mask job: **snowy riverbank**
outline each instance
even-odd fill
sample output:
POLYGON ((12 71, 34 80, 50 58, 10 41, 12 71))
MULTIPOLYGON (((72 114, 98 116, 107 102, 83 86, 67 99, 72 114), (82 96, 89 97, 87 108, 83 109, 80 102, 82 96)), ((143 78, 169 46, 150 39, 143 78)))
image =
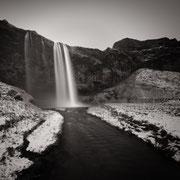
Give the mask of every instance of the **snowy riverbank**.
POLYGON ((22 90, 12 86, 0 82, 0 179, 16 179, 16 173, 21 171, 31 166, 34 163, 27 158, 23 157, 22 153, 22 149, 38 153, 42 153, 46 148, 55 142, 57 138, 57 134, 61 132, 63 120, 63 117, 58 113, 54 111, 44 111, 30 103, 30 101, 33 98, 22 90), (28 144, 24 143, 28 141, 28 144))
POLYGON ((169 157, 173 158, 175 161, 180 162, 180 101, 170 101, 165 103, 116 103, 106 104, 102 106, 94 107, 90 107, 87 112, 90 114, 98 117, 110 124, 130 133, 135 135, 142 140, 151 144, 155 147, 161 150, 169 157))

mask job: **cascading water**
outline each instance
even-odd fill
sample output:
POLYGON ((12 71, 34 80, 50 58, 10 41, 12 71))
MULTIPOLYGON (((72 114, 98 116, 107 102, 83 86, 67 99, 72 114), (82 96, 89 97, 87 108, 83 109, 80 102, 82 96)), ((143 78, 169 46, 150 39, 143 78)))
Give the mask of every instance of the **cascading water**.
POLYGON ((59 43, 55 43, 44 38, 40 36, 34 32, 28 31, 25 36, 24 47, 24 53, 26 73, 26 91, 31 94, 34 98, 37 105, 43 108, 64 107, 71 107, 82 106, 78 102, 76 86, 74 78, 72 66, 70 57, 68 49, 66 45, 59 43), (54 58, 54 63, 52 62, 54 58))
POLYGON ((66 45, 56 42, 54 44, 54 63, 55 73, 56 93, 56 106, 59 107, 73 107, 77 106, 78 102, 76 86, 73 74, 74 75, 71 63, 71 61, 68 49, 66 45))
POLYGON ((27 92, 31 93, 31 86, 30 88, 31 83, 30 70, 29 66, 30 68, 30 53, 29 48, 30 50, 29 46, 31 39, 31 37, 28 31, 25 36, 24 46, 25 62, 26 78, 26 88, 27 92))
POLYGON ((43 108, 50 108, 55 107, 55 97, 54 73, 53 52, 53 48, 52 48, 54 43, 46 39, 34 32, 28 31, 25 36, 24 43, 24 49, 25 69, 26 87, 26 91, 33 96, 34 100, 34 103, 43 108))

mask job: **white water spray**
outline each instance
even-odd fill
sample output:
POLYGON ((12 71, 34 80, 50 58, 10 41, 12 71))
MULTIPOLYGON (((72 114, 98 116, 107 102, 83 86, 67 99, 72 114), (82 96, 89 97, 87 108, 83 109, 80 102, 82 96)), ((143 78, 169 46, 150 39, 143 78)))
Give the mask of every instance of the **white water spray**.
POLYGON ((74 75, 71 63, 71 61, 68 49, 66 45, 64 44, 58 43, 54 43, 54 63, 55 73, 56 93, 56 106, 59 107, 73 107, 77 106, 78 102, 76 85, 75 84, 74 75))
POLYGON ((31 77, 30 70, 30 56, 29 47, 31 39, 31 36, 29 32, 27 32, 25 36, 24 46, 25 62, 26 78, 26 88, 27 92, 31 93, 31 79, 30 75, 31 77))

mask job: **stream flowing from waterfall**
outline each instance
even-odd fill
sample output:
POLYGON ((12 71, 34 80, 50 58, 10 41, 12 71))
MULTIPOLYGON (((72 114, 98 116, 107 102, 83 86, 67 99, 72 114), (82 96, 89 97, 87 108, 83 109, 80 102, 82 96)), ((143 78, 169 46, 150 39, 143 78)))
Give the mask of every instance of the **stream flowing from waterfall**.
POLYGON ((39 156, 36 154, 29 155, 35 159, 34 164, 29 170, 25 170, 23 175, 17 179, 20 180, 132 180, 137 179, 152 180, 156 179, 163 180, 176 180, 180 179, 180 165, 164 157, 159 151, 155 150, 150 146, 134 136, 129 135, 122 130, 118 129, 99 119, 86 113, 87 108, 69 108, 59 112, 63 115, 64 119, 62 134, 60 133, 57 141, 54 146, 50 147, 46 152, 39 156))
POLYGON ((69 53, 69 51, 66 45, 58 42, 55 42, 53 51, 54 53, 54 63, 55 75, 56 95, 56 106, 59 107, 73 107, 77 106, 78 99, 77 96, 77 91, 74 76, 73 70, 69 53))

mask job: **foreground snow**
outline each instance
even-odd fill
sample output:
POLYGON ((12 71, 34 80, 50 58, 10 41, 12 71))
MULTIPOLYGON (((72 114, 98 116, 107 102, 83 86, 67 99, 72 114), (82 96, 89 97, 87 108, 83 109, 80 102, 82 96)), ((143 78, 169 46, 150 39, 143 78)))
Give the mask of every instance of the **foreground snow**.
POLYGON ((43 152, 47 147, 48 146, 54 143, 55 143, 56 139, 56 135, 61 132, 61 129, 63 121, 62 122, 63 117, 58 113, 53 111, 49 112, 48 112, 46 117, 46 121, 34 131, 27 137, 28 142, 29 140, 29 144, 26 150, 34 152, 39 153, 43 152))
POLYGON ((160 149, 166 153, 166 155, 171 157, 176 161, 180 162, 180 101, 170 101, 165 103, 117 103, 105 104, 104 106, 96 107, 92 107, 88 109, 88 113, 94 115, 111 124, 112 125, 129 132, 135 135, 145 141, 150 143, 154 146, 160 149))
POLYGON ((59 113, 52 111, 44 111, 29 102, 32 98, 31 96, 26 93, 22 90, 5 84, 0 82, 0 179, 4 180, 9 179, 16 179, 16 173, 21 171, 31 166, 33 162, 26 158, 22 156, 21 150, 26 148, 25 141, 29 141, 29 146, 28 144, 27 150, 40 153, 44 151, 48 146, 52 144, 56 141, 57 135, 61 130, 63 121, 63 117, 59 113))

